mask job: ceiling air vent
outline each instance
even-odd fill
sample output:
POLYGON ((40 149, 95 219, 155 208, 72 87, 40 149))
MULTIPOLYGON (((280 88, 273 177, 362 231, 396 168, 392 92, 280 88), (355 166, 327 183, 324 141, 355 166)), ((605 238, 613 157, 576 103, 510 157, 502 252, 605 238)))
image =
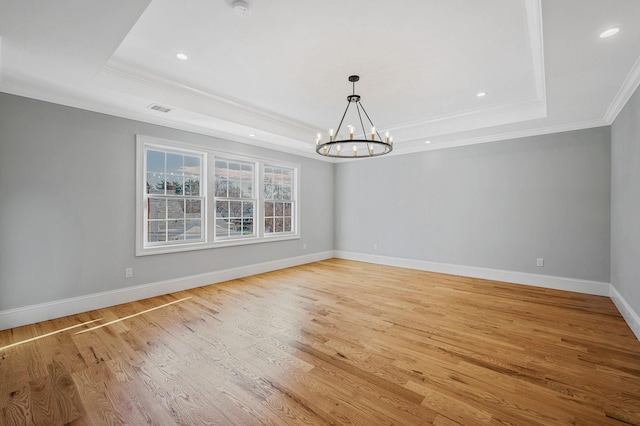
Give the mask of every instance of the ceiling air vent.
POLYGON ((156 104, 152 104, 147 108, 165 113, 167 113, 171 111, 173 109, 171 108, 156 104))

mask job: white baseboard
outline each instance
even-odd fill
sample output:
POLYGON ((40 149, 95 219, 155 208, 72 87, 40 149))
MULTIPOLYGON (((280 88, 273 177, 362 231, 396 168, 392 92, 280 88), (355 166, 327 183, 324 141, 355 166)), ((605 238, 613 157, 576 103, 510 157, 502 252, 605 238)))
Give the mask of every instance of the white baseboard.
POLYGON ((11 328, 103 308, 120 304, 217 283, 323 260, 333 258, 333 251, 327 251, 307 255, 223 270, 141 285, 39 304, 19 308, 0 311, 0 330, 11 328))
POLYGON ((616 289, 613 285, 610 288, 610 297, 629 326, 637 338, 640 340, 640 315, 636 312, 633 309, 616 289))
POLYGON ((339 258, 413 269, 484 279, 556 289, 603 296, 609 296, 610 283, 534 274, 486 268, 459 265, 384 256, 342 251, 335 251, 335 257, 339 258))
POLYGON ((640 315, 636 313, 618 291, 610 283, 526 273, 442 263, 390 257, 343 251, 335 251, 333 256, 344 259, 434 272, 520 284, 610 297, 636 337, 640 340, 640 315))
POLYGON ((342 251, 326 251, 297 257, 234 268, 120 289, 2 311, 0 311, 0 330, 11 328, 116 305, 161 295, 291 267, 328 259, 335 257, 350 260, 463 276, 501 281, 610 297, 636 336, 640 341, 640 317, 612 285, 608 283, 484 268, 466 266, 342 251))

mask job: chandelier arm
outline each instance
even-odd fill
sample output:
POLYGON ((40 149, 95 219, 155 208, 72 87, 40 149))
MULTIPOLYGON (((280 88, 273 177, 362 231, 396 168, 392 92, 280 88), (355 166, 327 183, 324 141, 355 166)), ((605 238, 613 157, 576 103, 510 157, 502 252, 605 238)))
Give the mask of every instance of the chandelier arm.
MULTIPOLYGON (((371 124, 375 129, 375 131, 380 140, 380 141, 384 141, 383 140, 377 129, 368 115, 366 111, 362 105, 361 106, 362 110, 365 114, 367 118, 371 124)), ((366 136, 366 133, 365 134, 366 136)))
POLYGON ((339 131, 342 125, 347 112, 349 108, 351 102, 349 100, 346 108, 341 119, 335 134, 336 138, 338 137, 339 131))
MULTIPOLYGON (((358 114, 360 120, 363 133, 364 136, 363 136, 366 140, 366 133, 363 122, 361 112, 360 113, 361 106, 359 101, 356 105, 358 114)), ((372 122, 371 125, 373 126, 372 122)))

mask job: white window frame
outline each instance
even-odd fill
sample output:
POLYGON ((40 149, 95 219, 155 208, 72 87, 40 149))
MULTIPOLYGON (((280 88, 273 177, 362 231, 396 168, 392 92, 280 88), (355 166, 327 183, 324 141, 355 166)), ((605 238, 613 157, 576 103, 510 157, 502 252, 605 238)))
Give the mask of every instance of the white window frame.
POLYGON ((258 175, 260 171, 260 163, 254 159, 250 160, 244 157, 216 155, 212 162, 213 171, 211 185, 212 208, 214 216, 212 238, 214 242, 218 243, 242 240, 250 240, 259 237, 259 228, 258 223, 260 210, 258 205, 260 198, 258 191, 258 175), (244 163, 253 165, 253 198, 217 197, 215 193, 217 188, 215 180, 215 164, 219 161, 244 163), (218 236, 216 230, 218 219, 217 214, 217 201, 232 201, 241 201, 249 200, 254 203, 253 213, 253 233, 249 235, 240 235, 218 236))
POLYGON ((271 161, 264 161, 261 166, 261 174, 260 185, 262 208, 264 206, 266 201, 264 183, 264 176, 266 167, 289 169, 292 171, 292 192, 290 200, 274 200, 272 201, 285 202, 291 202, 292 206, 292 223, 290 232, 276 232, 267 234, 264 229, 265 217, 265 209, 263 208, 263 214, 261 218, 261 226, 263 227, 264 237, 268 239, 276 239, 290 235, 298 235, 298 216, 299 195, 298 191, 299 185, 299 168, 287 163, 271 161))
POLYGON ((141 256, 251 244, 296 239, 300 239, 300 199, 299 195, 300 181, 300 165, 261 157, 256 157, 220 151, 201 146, 194 145, 142 135, 136 135, 136 256, 141 256), (204 198, 203 206, 205 210, 203 215, 204 241, 186 241, 178 243, 156 244, 146 244, 146 196, 146 147, 163 151, 203 156, 201 188, 201 194, 204 198), (256 199, 254 210, 254 235, 224 238, 215 238, 215 163, 216 159, 254 163, 254 195, 256 199), (287 168, 294 170, 292 195, 294 205, 292 233, 264 234, 264 165, 287 168))

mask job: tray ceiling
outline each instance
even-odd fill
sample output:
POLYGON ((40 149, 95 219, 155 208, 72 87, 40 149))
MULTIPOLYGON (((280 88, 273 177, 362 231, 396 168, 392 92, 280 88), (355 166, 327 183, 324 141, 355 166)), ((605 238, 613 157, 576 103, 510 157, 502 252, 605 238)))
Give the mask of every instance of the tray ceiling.
POLYGON ((378 129, 394 134, 396 154, 610 124, 640 81, 640 2, 633 0, 491 0, 407 0, 388 2, 329 0, 310 2, 248 0, 248 16, 235 14, 230 0, 136 0, 101 3, 72 0, 49 1, 0 0, 0 87, 2 91, 314 157, 315 134, 337 126, 352 88, 346 77, 355 73, 362 77, 355 89, 378 129), (601 39, 598 34, 614 26, 622 29, 615 37, 601 39), (169 108, 169 113, 148 108, 152 103, 169 108), (187 54, 188 60, 176 59, 177 52, 187 54))

